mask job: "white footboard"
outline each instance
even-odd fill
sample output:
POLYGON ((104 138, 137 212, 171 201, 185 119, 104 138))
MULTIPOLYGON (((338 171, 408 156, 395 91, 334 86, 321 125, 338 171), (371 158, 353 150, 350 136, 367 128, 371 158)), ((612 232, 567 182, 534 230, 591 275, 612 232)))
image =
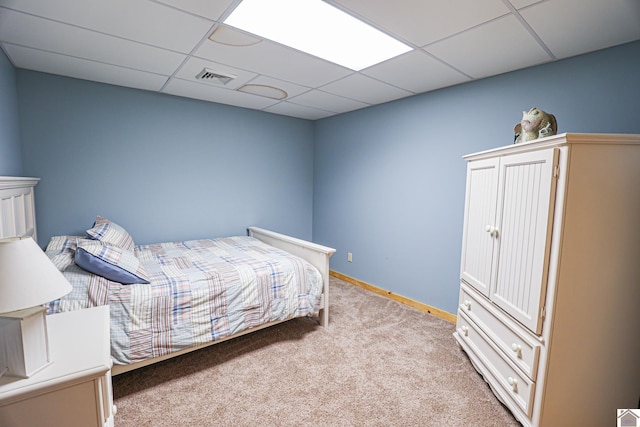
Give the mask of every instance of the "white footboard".
POLYGON ((248 228, 249 236, 254 237, 268 244, 305 259, 319 270, 323 279, 323 296, 321 314, 321 323, 324 327, 328 327, 329 315, 329 258, 335 253, 335 249, 310 242, 253 226, 248 228))

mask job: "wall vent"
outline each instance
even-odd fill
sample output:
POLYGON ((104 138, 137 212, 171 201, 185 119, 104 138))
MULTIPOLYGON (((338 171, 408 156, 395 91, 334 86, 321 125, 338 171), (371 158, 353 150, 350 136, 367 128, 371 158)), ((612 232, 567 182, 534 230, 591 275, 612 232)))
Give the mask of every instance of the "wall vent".
POLYGON ((204 68, 197 76, 196 74, 196 79, 206 81, 212 83, 223 85, 227 84, 229 82, 237 77, 236 75, 222 73, 208 68, 204 68))

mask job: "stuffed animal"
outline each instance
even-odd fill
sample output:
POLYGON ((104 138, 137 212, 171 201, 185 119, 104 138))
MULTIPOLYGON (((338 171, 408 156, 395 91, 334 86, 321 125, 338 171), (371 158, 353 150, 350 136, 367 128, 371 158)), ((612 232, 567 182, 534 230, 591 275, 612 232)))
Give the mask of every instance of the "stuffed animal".
POLYGON ((523 111, 522 121, 514 126, 514 142, 517 143, 531 141, 540 138, 557 134, 557 122, 555 116, 544 111, 534 107, 527 112, 523 111))

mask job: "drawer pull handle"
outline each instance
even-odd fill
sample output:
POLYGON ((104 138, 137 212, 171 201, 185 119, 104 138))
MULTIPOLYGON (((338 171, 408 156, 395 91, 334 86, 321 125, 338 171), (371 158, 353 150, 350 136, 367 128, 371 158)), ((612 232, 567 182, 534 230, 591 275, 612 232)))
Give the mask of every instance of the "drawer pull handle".
POLYGON ((517 379, 516 379, 512 377, 508 377, 508 382, 511 387, 513 392, 516 393, 517 393, 517 383, 518 385, 517 379))
POLYGON ((468 332, 469 328, 465 325, 464 324, 461 328, 461 331, 464 336, 468 336, 468 332))
POLYGON ((471 302, 469 300, 465 300, 463 304, 464 306, 467 310, 471 310, 471 302))
POLYGON ((522 349, 521 345, 517 344, 518 343, 513 343, 511 346, 512 351, 515 352, 518 358, 522 358, 522 349))

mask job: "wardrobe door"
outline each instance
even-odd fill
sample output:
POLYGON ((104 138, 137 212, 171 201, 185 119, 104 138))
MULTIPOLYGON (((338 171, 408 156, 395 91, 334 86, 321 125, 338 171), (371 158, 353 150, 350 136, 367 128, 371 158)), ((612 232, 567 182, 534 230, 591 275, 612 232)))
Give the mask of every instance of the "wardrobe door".
POLYGON ((549 259, 550 241, 555 194, 558 156, 558 149, 555 148, 506 156, 501 159, 498 183, 498 204, 495 230, 493 237, 496 244, 496 255, 493 260, 493 267, 496 273, 490 291, 491 300, 533 332, 539 334, 542 326, 544 302, 549 259))
POLYGON ((496 217, 496 205, 499 158, 468 162, 463 235, 463 243, 461 261, 461 278, 480 292, 488 297, 492 275, 492 262, 494 246, 494 240, 492 236, 496 217))

